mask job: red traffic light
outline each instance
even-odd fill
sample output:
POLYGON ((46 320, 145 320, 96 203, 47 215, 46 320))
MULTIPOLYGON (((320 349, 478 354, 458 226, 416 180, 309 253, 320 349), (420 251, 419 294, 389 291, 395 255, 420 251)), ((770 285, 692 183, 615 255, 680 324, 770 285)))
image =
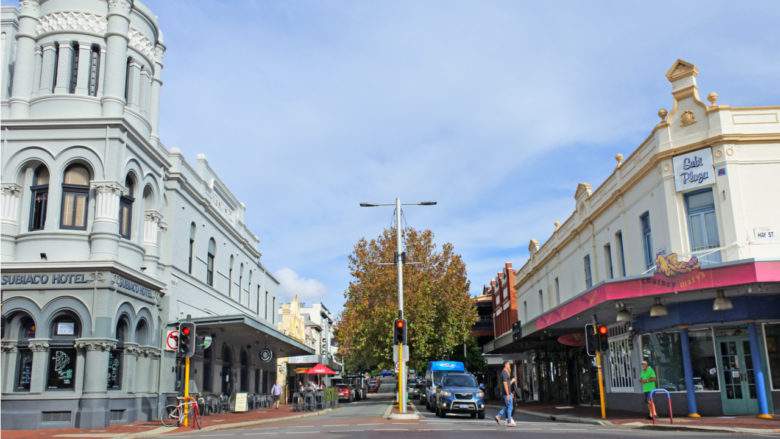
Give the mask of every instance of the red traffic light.
POLYGON ((187 336, 191 335, 190 334, 190 329, 188 326, 184 326, 181 330, 182 335, 187 336))
POLYGON ((608 330, 607 326, 603 325, 599 325, 597 329, 599 335, 607 335, 608 331, 608 330))
POLYGON ((400 329, 404 327, 404 320, 400 319, 395 321, 397 322, 395 323, 396 327, 400 329))

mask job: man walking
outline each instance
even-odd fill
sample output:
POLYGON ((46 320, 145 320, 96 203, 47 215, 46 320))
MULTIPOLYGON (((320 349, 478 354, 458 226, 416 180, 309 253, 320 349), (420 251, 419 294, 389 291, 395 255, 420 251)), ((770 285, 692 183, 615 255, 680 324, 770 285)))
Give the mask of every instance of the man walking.
POLYGON ((651 395, 652 391, 656 389, 657 378, 655 372, 652 367, 649 366, 648 360, 643 359, 642 364, 642 370, 640 374, 640 383, 641 383, 645 401, 647 404, 649 413, 648 418, 652 419, 658 416, 657 415, 651 395))
POLYGON ((513 394, 511 390, 512 385, 515 383, 516 379, 511 376, 511 361, 504 361, 500 377, 500 387, 499 389, 503 397, 504 402, 504 406, 495 417, 496 422, 500 424, 501 418, 505 418, 507 426, 516 426, 516 424, 512 417, 513 405, 513 394))
POLYGON ((272 387, 271 392, 275 409, 278 409, 280 404, 280 399, 282 392, 282 388, 278 383, 274 383, 272 387))

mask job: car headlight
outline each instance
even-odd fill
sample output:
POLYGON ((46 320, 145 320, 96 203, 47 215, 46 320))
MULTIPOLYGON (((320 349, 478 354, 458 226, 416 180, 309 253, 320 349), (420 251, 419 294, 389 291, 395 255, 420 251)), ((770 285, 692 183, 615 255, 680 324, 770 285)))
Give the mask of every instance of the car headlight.
POLYGON ((477 392, 477 394, 478 398, 482 399, 486 396, 485 395, 484 391, 481 390, 477 392))
POLYGON ((451 392, 444 390, 443 389, 440 393, 440 396, 445 397, 449 397, 451 396, 451 392))

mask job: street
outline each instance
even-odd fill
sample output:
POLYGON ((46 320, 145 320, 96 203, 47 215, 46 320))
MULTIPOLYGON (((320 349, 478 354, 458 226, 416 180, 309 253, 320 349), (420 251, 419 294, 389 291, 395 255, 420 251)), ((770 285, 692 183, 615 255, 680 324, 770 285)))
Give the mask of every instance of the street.
MULTIPOLYGON (((554 438, 575 437, 579 439, 616 438, 659 438, 663 437, 686 438, 707 438, 748 437, 752 435, 739 435, 704 432, 653 431, 547 421, 537 418, 523 415, 516 417, 517 427, 498 426, 493 419, 497 411, 493 406, 488 409, 488 420, 473 420, 467 416, 449 416, 445 419, 440 419, 423 407, 417 407, 421 419, 414 421, 398 421, 384 419, 383 415, 392 401, 393 393, 370 394, 369 400, 339 405, 338 409, 319 416, 279 422, 251 428, 186 434, 197 438, 263 438, 268 437, 311 438, 314 434, 318 437, 341 438, 399 437, 428 438, 472 438, 478 435, 482 437, 502 437, 513 436, 525 438, 554 438)), ((383 383, 383 391, 388 389, 383 383)))

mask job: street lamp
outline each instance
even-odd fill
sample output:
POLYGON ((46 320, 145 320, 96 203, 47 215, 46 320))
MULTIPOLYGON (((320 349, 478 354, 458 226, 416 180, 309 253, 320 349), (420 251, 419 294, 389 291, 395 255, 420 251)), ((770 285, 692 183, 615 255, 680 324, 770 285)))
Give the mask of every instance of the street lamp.
MULTIPOLYGON (((423 201, 415 203, 401 203, 400 198, 396 198, 394 203, 375 203, 361 202, 359 207, 368 207, 395 206, 396 226, 396 248, 395 261, 397 269, 397 279, 398 299, 399 319, 404 319, 403 292, 403 264, 402 249, 401 226, 401 206, 406 205, 429 206, 434 206, 438 203, 435 201, 423 201)), ((407 399, 407 383, 406 374, 404 370, 403 346, 405 345, 405 340, 399 340, 400 345, 398 359, 398 368, 399 410, 402 414, 406 413, 407 399)))

